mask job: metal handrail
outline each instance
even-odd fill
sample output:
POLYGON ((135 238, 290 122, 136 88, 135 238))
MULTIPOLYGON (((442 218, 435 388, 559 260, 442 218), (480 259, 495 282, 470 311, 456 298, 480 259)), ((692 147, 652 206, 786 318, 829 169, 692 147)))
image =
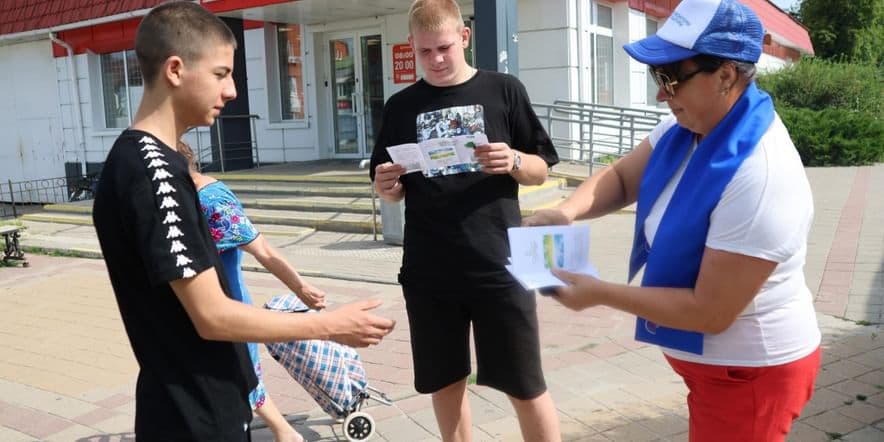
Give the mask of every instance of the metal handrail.
POLYGON ((533 103, 535 111, 557 150, 567 151, 572 160, 588 163, 590 175, 595 164, 608 164, 610 159, 622 157, 631 151, 659 122, 668 112, 652 110, 628 108, 590 103, 561 100, 557 100, 553 104, 533 103))
POLYGON ((0 185, 0 218, 16 218, 30 209, 38 208, 45 204, 62 203, 77 201, 91 200, 94 196, 98 179, 97 173, 84 176, 57 177, 23 181, 16 181, 8 180, 0 185))
MULTIPOLYGON (((234 159, 242 159, 250 157, 256 167, 260 166, 260 160, 256 134, 256 120, 261 117, 256 114, 238 114, 236 115, 219 115, 216 119, 211 130, 215 131, 218 141, 218 153, 221 172, 226 172, 225 157, 225 146, 228 142, 224 139, 223 124, 223 120, 248 118, 250 123, 250 140, 248 148, 249 151, 248 156, 238 156, 234 158, 228 158, 228 160, 234 159)), ((198 142, 196 156, 197 165, 200 170, 217 162, 212 156, 211 146, 204 154, 205 150, 197 134, 198 142), (210 161, 204 161, 207 157, 210 161)))

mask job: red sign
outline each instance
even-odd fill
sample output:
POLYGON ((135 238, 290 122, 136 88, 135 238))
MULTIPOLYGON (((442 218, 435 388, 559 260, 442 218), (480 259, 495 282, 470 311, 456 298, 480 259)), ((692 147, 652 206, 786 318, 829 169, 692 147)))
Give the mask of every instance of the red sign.
POLYGON ((402 83, 412 83, 416 81, 415 59, 415 55, 410 44, 406 43, 396 44, 392 46, 393 64, 393 81, 395 84, 402 83))

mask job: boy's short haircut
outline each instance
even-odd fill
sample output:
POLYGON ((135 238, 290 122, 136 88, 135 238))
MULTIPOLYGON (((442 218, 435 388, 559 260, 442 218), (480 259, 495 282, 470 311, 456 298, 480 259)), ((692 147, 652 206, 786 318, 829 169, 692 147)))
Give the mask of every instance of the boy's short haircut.
POLYGON ((456 25, 456 31, 460 32, 464 27, 463 18, 459 6, 455 0, 415 0, 412 4, 409 11, 409 33, 416 31, 437 31, 452 22, 456 25))
POLYGON ((175 1, 160 5, 151 10, 138 26, 135 38, 135 50, 146 86, 152 86, 165 61, 172 56, 179 56, 186 62, 196 62, 204 55, 204 51, 212 44, 220 44, 231 45, 235 50, 237 43, 234 34, 224 22, 200 5, 187 1, 175 1))

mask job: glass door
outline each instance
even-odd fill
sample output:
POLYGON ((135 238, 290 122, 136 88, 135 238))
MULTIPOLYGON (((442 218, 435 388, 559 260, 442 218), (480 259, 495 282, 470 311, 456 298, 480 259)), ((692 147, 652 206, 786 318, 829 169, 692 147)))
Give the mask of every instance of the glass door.
POLYGON ((332 34, 328 39, 331 97, 333 101, 331 105, 334 136, 334 153, 337 158, 362 158, 370 156, 379 126, 384 99, 383 88, 383 64, 381 36, 378 32, 353 32, 344 34, 332 34))

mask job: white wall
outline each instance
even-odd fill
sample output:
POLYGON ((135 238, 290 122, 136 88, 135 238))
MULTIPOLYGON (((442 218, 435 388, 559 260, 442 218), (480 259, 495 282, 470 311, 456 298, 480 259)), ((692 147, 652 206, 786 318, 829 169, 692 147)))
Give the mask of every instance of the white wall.
POLYGON ((518 5, 518 22, 519 78, 525 85, 532 102, 551 104, 557 99, 575 99, 578 92, 578 55, 576 49, 577 30, 573 12, 573 0, 557 1, 553 2, 541 0, 519 0, 518 5))
POLYGON ((770 72, 774 72, 789 66, 792 62, 788 60, 782 59, 763 53, 762 53, 761 57, 756 65, 757 69, 759 73, 770 72))
MULTIPOLYGON (((268 69, 276 69, 276 65, 272 58, 268 59, 268 54, 273 56, 273 48, 267 44, 269 38, 265 38, 265 32, 271 37, 275 37, 275 29, 271 27, 246 30, 244 36, 250 112, 261 117, 255 121, 256 137, 255 141, 259 151, 259 161, 263 163, 268 162, 301 161, 317 159, 319 155, 317 144, 316 117, 316 104, 313 100, 315 88, 315 81, 309 73, 305 77, 304 94, 307 99, 307 122, 271 122, 270 106, 279 106, 278 88, 272 93, 268 88, 269 82, 275 77, 268 69)), ((305 43, 306 54, 302 57, 306 66, 314 66, 315 62, 309 39, 305 43)))
MULTIPOLYGON (((637 41, 646 37, 646 15, 641 12, 630 9, 628 11, 627 28, 619 32, 622 37, 614 39, 621 42, 617 53, 628 67, 628 98, 618 105, 629 107, 638 107, 653 106, 654 103, 647 103, 647 76, 648 69, 646 65, 630 57, 622 48, 623 45, 637 41)), ((617 36, 617 30, 615 30, 615 36, 617 36)))
POLYGON ((71 61, 66 57, 53 58, 50 52, 43 55, 54 64, 57 74, 58 106, 63 116, 63 150, 64 162, 81 163, 85 160, 89 163, 102 163, 121 130, 104 128, 99 56, 91 53, 75 55, 71 61), (79 97, 79 118, 74 104, 73 74, 71 68, 75 71, 79 97))
MULTIPOLYGON (((56 67, 51 56, 51 44, 47 39, 36 41, 0 46, 0 60, 4 60, 0 69, 0 138, 0 184, 5 184, 6 180, 20 181, 64 176, 64 160, 61 147, 65 141, 62 135, 62 115, 59 108, 59 85, 56 78, 56 67)), ((70 115, 64 115, 65 120, 71 120, 70 115)))
MULTIPOLYGON (((27 180, 64 175, 64 162, 103 162, 120 129, 104 130, 98 54, 75 55, 82 135, 73 97, 69 65, 67 57, 53 58, 49 39, 0 46, 0 118, 0 179, 27 180)), ((392 83, 392 45, 407 42, 407 14, 385 16, 305 27, 306 102, 308 117, 307 122, 291 123, 272 122, 270 109, 277 97, 268 85, 272 63, 268 63, 268 52, 273 56, 266 29, 245 30, 246 64, 251 112, 262 116, 256 123, 256 138, 260 162, 301 161, 332 157, 330 97, 322 82, 327 70, 323 52, 326 32, 373 27, 380 29, 383 36, 385 98, 410 85, 392 83)), ((586 39, 580 42, 578 8, 589 12, 589 0, 519 0, 519 76, 534 103, 551 103, 558 99, 588 101, 590 56, 586 39)), ((646 67, 628 57, 622 49, 623 44, 645 37, 645 14, 626 8, 626 3, 613 3, 614 37, 614 98, 617 105, 644 108, 646 99, 646 67)), ((185 137, 194 148, 210 145, 208 128, 189 132, 185 137)), ((758 65, 761 71, 781 68, 787 63, 764 53, 758 65)), ((465 15, 472 14, 472 4, 461 7, 465 15)), ((423 74, 417 63, 418 78, 423 74)))
MULTIPOLYGON (((637 93, 644 97, 645 87, 640 87, 640 90, 635 90, 636 83, 633 77, 633 68, 632 60, 622 46, 633 41, 633 37, 640 33, 640 38, 644 38, 645 24, 643 13, 641 20, 637 20, 625 1, 611 5, 612 13, 614 72, 613 106, 630 107, 635 103, 634 98, 637 93)), ((639 102, 644 104, 644 99, 639 102)))

